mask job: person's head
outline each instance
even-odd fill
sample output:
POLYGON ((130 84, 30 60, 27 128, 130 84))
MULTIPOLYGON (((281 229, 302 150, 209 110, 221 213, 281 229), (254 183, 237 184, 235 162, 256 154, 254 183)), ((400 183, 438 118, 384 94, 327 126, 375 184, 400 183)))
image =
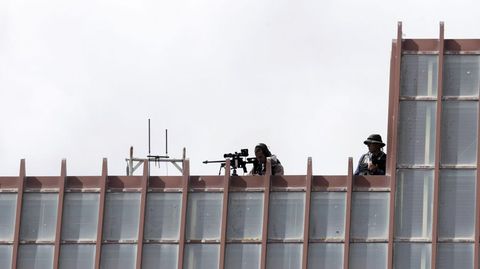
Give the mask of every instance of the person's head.
POLYGON ((264 163, 266 162, 266 157, 271 157, 272 155, 268 148, 266 144, 262 143, 260 143, 255 146, 255 151, 254 149, 255 155, 256 157, 259 162, 264 163))
POLYGON ((378 134, 372 134, 364 141, 364 145, 365 144, 368 146, 369 152, 374 153, 379 152, 385 145, 382 140, 381 136, 378 134))

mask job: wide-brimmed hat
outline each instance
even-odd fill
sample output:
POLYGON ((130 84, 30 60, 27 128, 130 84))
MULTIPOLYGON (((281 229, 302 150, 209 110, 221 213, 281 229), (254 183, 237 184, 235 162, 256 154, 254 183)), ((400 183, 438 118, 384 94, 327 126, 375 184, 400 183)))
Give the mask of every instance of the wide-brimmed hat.
POLYGON ((382 142, 382 139, 380 135, 378 134, 371 134, 364 142, 364 144, 368 145, 369 144, 380 144, 382 148, 383 147, 386 145, 382 142))

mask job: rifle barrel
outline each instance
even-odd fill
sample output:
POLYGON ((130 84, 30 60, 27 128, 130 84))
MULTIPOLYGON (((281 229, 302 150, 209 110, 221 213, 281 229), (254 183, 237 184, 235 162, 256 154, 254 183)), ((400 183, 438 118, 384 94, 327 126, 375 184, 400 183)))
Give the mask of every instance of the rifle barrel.
POLYGON ((221 160, 209 161, 207 160, 202 162, 205 164, 214 163, 224 163, 225 161, 226 160, 221 160))

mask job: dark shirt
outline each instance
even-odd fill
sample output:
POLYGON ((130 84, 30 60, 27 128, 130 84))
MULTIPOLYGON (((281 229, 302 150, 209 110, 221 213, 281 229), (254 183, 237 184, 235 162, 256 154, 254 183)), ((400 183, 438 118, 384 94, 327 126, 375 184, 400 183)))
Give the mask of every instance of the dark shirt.
POLYGON ((357 175, 385 175, 386 165, 386 154, 382 151, 375 155, 369 152, 365 154, 362 155, 360 159, 356 170, 354 174, 357 175), (371 162, 377 165, 377 169, 373 171, 368 170, 368 163, 371 162))

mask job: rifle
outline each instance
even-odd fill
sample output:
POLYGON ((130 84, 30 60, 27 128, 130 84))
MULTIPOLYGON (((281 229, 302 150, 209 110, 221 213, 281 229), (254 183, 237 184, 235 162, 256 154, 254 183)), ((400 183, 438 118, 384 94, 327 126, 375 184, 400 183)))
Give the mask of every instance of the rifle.
POLYGON ((237 152, 233 153, 226 153, 222 156, 226 159, 224 160, 209 161, 207 160, 203 162, 204 164, 215 163, 220 163, 219 176, 221 173, 221 168, 225 168, 226 162, 227 159, 231 160, 230 165, 231 163, 231 169, 233 170, 232 175, 233 176, 238 176, 237 171, 238 168, 242 168, 244 173, 248 173, 247 172, 246 164, 251 164, 249 163, 256 165, 257 161, 256 158, 248 158, 248 149, 241 149, 240 153, 237 152))

